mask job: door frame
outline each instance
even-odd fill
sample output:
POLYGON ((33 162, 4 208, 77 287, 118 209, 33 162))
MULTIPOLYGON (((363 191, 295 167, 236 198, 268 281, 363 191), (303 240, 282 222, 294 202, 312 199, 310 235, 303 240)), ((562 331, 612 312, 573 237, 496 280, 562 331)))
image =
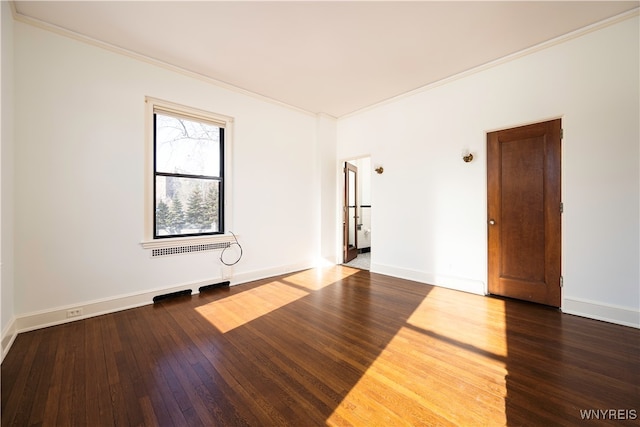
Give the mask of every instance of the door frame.
POLYGON ((487 155, 487 283, 486 293, 530 300, 557 307, 561 307, 562 297, 562 152, 562 117, 558 117, 517 126, 490 131, 486 131, 487 155), (511 282, 509 278, 501 279, 501 237, 500 226, 502 211, 501 204, 502 196, 492 191, 492 186, 500 187, 501 174, 500 157, 500 144, 498 135, 506 141, 540 137, 536 128, 545 127, 543 135, 546 143, 543 160, 545 165, 544 178, 544 188, 551 188, 551 193, 545 192, 543 197, 545 241, 544 245, 545 273, 545 296, 533 296, 517 286, 504 294, 506 283, 511 282), (492 194, 498 198, 492 200, 492 194), (540 299, 547 300, 543 303, 540 299))
MULTIPOLYGON (((370 153, 351 156, 338 158, 335 164, 334 177, 335 175, 335 191, 333 194, 334 199, 335 226, 331 228, 336 231, 333 238, 333 243, 335 250, 335 264, 339 265, 344 263, 343 254, 343 239, 344 235, 343 224, 344 182, 344 166, 345 162, 354 162, 358 163, 361 159, 369 159, 371 166, 371 170, 365 169, 357 171, 359 174, 366 173, 371 174, 369 191, 372 193, 365 193, 372 197, 376 184, 377 179, 373 179, 373 172, 374 166, 373 157, 370 153)), ((375 216, 371 211, 371 217, 375 216)))
POLYGON ((356 258, 358 254, 357 232, 358 214, 358 167, 346 161, 343 164, 343 177, 344 193, 342 206, 343 216, 342 254, 343 263, 349 262, 356 258), (350 206, 349 201, 351 195, 349 189, 349 178, 350 173, 354 174, 353 190, 354 210, 354 215, 352 219, 349 215, 350 206), (351 226, 353 227, 354 243, 352 248, 349 247, 349 236, 351 233, 351 226), (353 218, 353 223, 350 222, 353 218))

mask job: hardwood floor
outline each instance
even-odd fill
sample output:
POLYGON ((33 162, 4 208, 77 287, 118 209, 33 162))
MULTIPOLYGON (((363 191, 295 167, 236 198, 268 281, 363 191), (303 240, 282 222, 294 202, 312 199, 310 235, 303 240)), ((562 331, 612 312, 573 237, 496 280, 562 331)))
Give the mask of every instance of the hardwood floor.
POLYGON ((462 293, 339 266, 323 270, 310 270, 48 328, 20 334, 1 366, 2 425, 89 426, 268 426, 279 425, 302 426, 341 425, 369 426, 432 425, 480 426, 507 425, 637 425, 640 414, 640 330, 567 315, 543 306, 462 293), (583 422, 580 411, 607 410, 587 413, 601 419, 583 422))

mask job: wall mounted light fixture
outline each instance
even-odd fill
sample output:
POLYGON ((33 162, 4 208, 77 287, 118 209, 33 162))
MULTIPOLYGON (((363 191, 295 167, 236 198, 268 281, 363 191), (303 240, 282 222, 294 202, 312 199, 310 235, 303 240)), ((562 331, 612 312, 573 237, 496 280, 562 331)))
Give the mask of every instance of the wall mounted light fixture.
POLYGON ((462 157, 463 161, 466 163, 468 163, 472 161, 474 157, 473 158, 473 154, 468 151, 470 150, 463 150, 462 157))

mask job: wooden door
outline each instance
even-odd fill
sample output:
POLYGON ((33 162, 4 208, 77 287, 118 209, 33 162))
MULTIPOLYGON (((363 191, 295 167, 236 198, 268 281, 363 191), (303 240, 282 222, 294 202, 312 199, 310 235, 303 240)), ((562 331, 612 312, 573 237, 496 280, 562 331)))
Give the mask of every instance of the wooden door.
POLYGON ((488 185, 488 293, 560 307, 561 284, 561 119, 551 121, 488 133, 487 138, 488 185))
POLYGON ((345 161, 344 172, 344 181, 345 185, 344 190, 343 215, 343 255, 344 263, 351 261, 357 257, 357 225, 358 221, 357 210, 357 167, 345 161))

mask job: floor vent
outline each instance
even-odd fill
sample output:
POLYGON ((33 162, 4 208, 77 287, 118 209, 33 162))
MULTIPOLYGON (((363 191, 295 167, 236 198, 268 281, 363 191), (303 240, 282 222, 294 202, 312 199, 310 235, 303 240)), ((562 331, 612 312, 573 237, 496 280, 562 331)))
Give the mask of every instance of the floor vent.
POLYGON ((224 287, 229 287, 230 285, 230 281, 226 281, 221 283, 206 285, 199 288, 199 292, 202 293, 203 291, 207 291, 224 287))
POLYGON ((164 301, 168 299, 183 296, 189 296, 193 293, 191 289, 186 289, 180 291, 164 294, 153 297, 153 303, 164 301))
POLYGON ((226 248, 230 246, 230 242, 220 242, 218 243, 212 243, 171 247, 152 249, 151 254, 152 257, 164 256, 197 252, 204 251, 217 250, 226 248))

